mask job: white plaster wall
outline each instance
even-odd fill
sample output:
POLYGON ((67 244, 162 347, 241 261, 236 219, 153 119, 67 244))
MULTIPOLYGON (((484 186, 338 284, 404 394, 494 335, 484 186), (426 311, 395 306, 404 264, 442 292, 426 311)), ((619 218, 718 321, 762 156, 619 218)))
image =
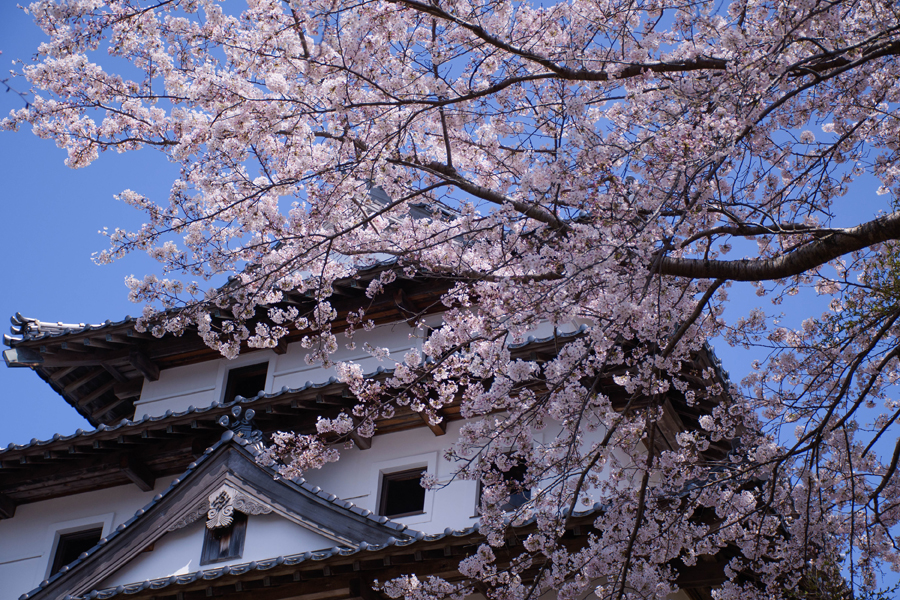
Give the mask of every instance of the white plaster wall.
MULTIPOLYGON (((305 359, 309 352, 298 343, 289 344, 286 354, 278 355, 270 350, 253 351, 242 355, 233 360, 221 359, 161 371, 158 382, 145 381, 140 399, 135 403, 135 418, 140 420, 144 415, 159 416, 169 411, 178 412, 192 407, 204 407, 223 400, 228 371, 232 369, 264 362, 268 363, 268 372, 264 391, 271 392, 287 388, 298 388, 310 383, 322 383, 337 375, 334 368, 325 369, 318 365, 308 365, 305 359)), ((351 340, 343 333, 337 334, 338 349, 332 356, 332 361, 353 361, 360 364, 364 373, 374 372, 380 367, 388 369, 393 368, 396 362, 402 362, 408 349, 421 347, 424 331, 411 327, 405 321, 376 327, 371 331, 358 330, 352 338, 355 349, 350 349, 351 340), (390 356, 381 362, 363 350, 366 344, 390 349, 390 356)), ((536 338, 545 337, 554 334, 551 324, 542 324, 529 334, 536 338)), ((440 324, 440 315, 431 315, 427 321, 432 327, 440 324)), ((577 329, 578 324, 572 322, 559 330, 568 332, 577 329)))
MULTIPOLYGON (((379 326, 370 331, 361 330, 354 333, 352 340, 356 348, 351 350, 347 347, 352 341, 342 333, 337 334, 338 349, 331 357, 334 362, 353 361, 360 364, 364 373, 370 373, 380 368, 393 368, 396 362, 403 362, 405 353, 412 347, 421 347, 423 330, 413 328, 404 322, 379 326), (364 350, 365 344, 390 349, 390 357, 380 362, 364 350)), ((291 388, 301 387, 308 382, 321 383, 336 375, 334 368, 324 369, 319 365, 307 365, 305 358, 308 352, 299 343, 289 344, 286 354, 277 357, 274 367, 271 391, 277 391, 284 387, 291 388)))
MULTIPOLYGON (((224 358, 161 371, 158 381, 145 381, 140 398, 135 404, 135 418, 139 419, 146 415, 155 416, 164 415, 166 411, 179 412, 192 407, 204 407, 223 400, 228 372, 235 368, 268 362, 268 374, 264 391, 269 392, 300 387, 308 383, 322 383, 337 375, 334 368, 324 369, 319 365, 308 365, 305 358, 309 352, 298 343, 289 344, 286 354, 279 355, 270 350, 254 351, 230 360, 224 358)), ((421 339, 422 331, 409 327, 405 322, 380 326, 370 331, 357 331, 354 336, 355 350, 347 349, 350 340, 343 334, 337 334, 339 349, 331 358, 335 361, 354 361, 360 363, 365 374, 380 368, 393 368, 396 362, 402 362, 408 349, 421 346, 421 339), (363 350, 365 343, 378 347, 391 348, 390 358, 380 362, 363 350)))
MULTIPOLYGON (((383 474, 427 465, 428 472, 436 475, 441 486, 426 493, 424 514, 394 519, 412 528, 429 533, 441 533, 446 528, 461 529, 472 525, 476 521, 477 481, 454 479, 456 463, 444 459, 444 452, 458 439, 462 421, 447 423, 447 434, 438 437, 425 427, 375 437, 370 450, 353 449, 342 452, 340 460, 304 474, 308 482, 377 514, 379 507, 381 478, 383 474)), ((561 426, 551 424, 543 431, 535 434, 535 442, 550 442, 559 432, 561 426)), ((585 445, 602 440, 605 431, 600 429, 584 434, 585 445)))
POLYGON ((342 452, 340 460, 317 470, 305 473, 308 482, 372 512, 377 512, 382 474, 424 466, 446 486, 426 492, 424 514, 396 519, 412 528, 431 533, 443 531, 447 527, 458 529, 471 525, 474 521, 477 485, 474 481, 451 480, 455 465, 444 459, 443 453, 458 437, 461 422, 450 422, 445 436, 436 436, 426 427, 375 437, 370 450, 353 449, 342 452))
POLYGON ((58 530, 85 529, 98 525, 103 526, 103 536, 107 535, 119 524, 131 518, 137 510, 149 503, 154 495, 166 489, 171 479, 157 480, 154 491, 142 492, 134 484, 18 506, 14 518, 0 520, 0 600, 17 600, 21 595, 34 589, 48 574, 58 530))
POLYGON ((192 365, 162 370, 157 381, 145 380, 140 398, 135 404, 135 419, 140 419, 145 415, 156 416, 165 414, 168 409, 176 412, 183 411, 190 406, 205 407, 217 400, 215 394, 218 383, 219 360, 192 365))
MULTIPOLYGON (((40 554, 35 557, 4 561, 4 557, 0 557, 0 600, 14 600, 25 593, 35 588, 40 579, 38 573, 42 565, 42 558, 40 554)), ((6 546, 5 538, 0 537, 4 541, 3 545, 6 546)))
POLYGON ((200 562, 205 526, 205 521, 196 521, 188 526, 165 535, 155 543, 152 550, 140 554, 127 565, 106 579, 99 587, 103 588, 219 567, 333 547, 335 542, 317 533, 312 532, 276 514, 263 515, 252 515, 248 517, 244 550, 241 558, 201 566, 200 562))

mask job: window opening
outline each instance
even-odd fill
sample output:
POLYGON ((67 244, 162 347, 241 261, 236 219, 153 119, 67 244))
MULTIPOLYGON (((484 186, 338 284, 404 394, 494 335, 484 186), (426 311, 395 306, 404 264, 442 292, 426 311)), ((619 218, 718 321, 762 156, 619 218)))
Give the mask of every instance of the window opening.
POLYGON ((255 396, 265 389, 268 366, 267 362, 229 370, 223 402, 232 402, 238 395, 246 398, 251 398, 255 396))
POLYGON ((102 536, 102 528, 96 528, 76 532, 60 534, 57 543, 52 566, 50 571, 50 575, 57 573, 62 567, 67 565, 76 560, 82 553, 87 551, 98 543, 102 536))
MULTIPOLYGON (((524 463, 517 463, 505 472, 501 472, 502 482, 511 490, 509 499, 499 507, 505 512, 510 512, 514 511, 528 502, 531 498, 531 490, 525 486, 527 467, 524 463)), ((480 510, 484 485, 480 480, 478 486, 476 511, 480 514, 480 510)))
POLYGON ((379 514, 388 517, 401 517, 424 513, 425 497, 426 490, 422 487, 420 482, 423 475, 426 471, 426 467, 419 468, 383 474, 379 514))
POLYGON ((212 529, 205 529, 202 553, 200 565, 203 565, 241 558, 246 534, 247 518, 245 514, 235 511, 232 515, 233 521, 229 526, 212 529))

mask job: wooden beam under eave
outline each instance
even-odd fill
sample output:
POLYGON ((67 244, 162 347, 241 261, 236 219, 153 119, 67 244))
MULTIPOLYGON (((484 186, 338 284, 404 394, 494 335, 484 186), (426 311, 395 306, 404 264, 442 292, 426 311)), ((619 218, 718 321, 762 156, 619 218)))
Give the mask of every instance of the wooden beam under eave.
POLYGON ((364 437, 360 435, 357 431, 352 430, 349 435, 350 439, 354 442, 355 446, 361 450, 367 450, 371 448, 372 444, 372 437, 364 437))
MULTIPOLYGON (((440 422, 436 424, 432 423, 425 411, 417 412, 423 421, 431 430, 435 436, 441 436, 446 434, 446 420, 442 418, 440 422)), ((439 411, 435 411, 436 416, 443 417, 439 411)))
POLYGON ((84 343, 79 343, 72 341, 67 341, 60 344, 60 350, 65 350, 70 352, 81 353, 90 352, 89 347, 85 347, 84 343))
POLYGON ((143 339, 150 340, 157 339, 151 334, 144 332, 139 332, 133 329, 126 330, 126 337, 136 340, 143 339))
POLYGON ((149 469, 137 457, 129 453, 120 456, 120 468, 123 473, 144 492, 152 491, 155 483, 155 477, 149 469))
POLYGON ((681 588, 716 587, 727 581, 725 570, 728 561, 724 559, 717 559, 712 557, 702 556, 708 560, 697 560, 692 566, 685 566, 678 558, 674 562, 677 575, 675 581, 681 588))
POLYGON ((348 406, 348 399, 353 398, 353 396, 343 396, 345 395, 338 396, 331 394, 327 394, 317 393, 315 397, 315 403, 319 405, 323 405, 344 407, 348 406))
POLYGON ((44 365, 46 361, 44 357, 41 353, 32 349, 23 347, 14 347, 3 351, 3 357, 8 367, 31 367, 44 365))
POLYGON ((656 422, 656 426, 660 435, 657 443, 662 450, 677 450, 680 446, 677 439, 677 435, 687 429, 675 410, 668 397, 664 397, 661 416, 656 422), (664 445, 668 447, 661 447, 664 445))
POLYGON ((14 516, 16 509, 16 504, 14 500, 3 494, 0 494, 0 519, 10 519, 14 516))
POLYGON ((332 286, 332 295, 343 297, 354 297, 359 296, 359 291, 349 291, 353 289, 347 286, 343 286, 333 283, 332 286))
POLYGON ((91 348, 96 348, 109 350, 110 349, 115 349, 114 345, 106 343, 103 339, 99 338, 92 338, 88 337, 83 340, 84 346, 91 348))
POLYGON ((120 405, 124 403, 128 403, 130 399, 122 399, 116 398, 108 403, 92 411, 91 415, 91 419, 97 420, 101 420, 100 417, 102 417, 120 405))
POLYGON ((78 399, 76 401, 79 407, 83 407, 112 389, 117 382, 115 380, 111 380, 78 399))
POLYGON ((398 288, 394 294, 394 302, 403 312, 407 313, 406 319, 407 318, 421 314, 422 312, 416 304, 410 299, 402 288, 398 288))
POLYGON ((128 356, 127 352, 118 351, 89 354, 63 351, 50 355, 44 355, 29 349, 18 347, 4 351, 4 357, 9 367, 40 366, 48 368, 94 366, 100 366, 105 362, 115 361, 121 359, 126 359, 128 356))
POLYGON ((134 345, 136 341, 135 339, 121 335, 108 333, 104 337, 105 341, 110 344, 127 345, 134 345))
POLYGON ((58 381, 67 375, 68 375, 78 368, 73 366, 74 367, 67 367, 61 368, 50 375, 51 381, 58 381))
POLYGON ((144 375, 145 378, 151 381, 158 381, 160 371, 158 366, 149 359, 146 354, 138 350, 134 350, 129 353, 129 361, 132 366, 144 375))
POLYGON ((282 355, 286 354, 288 345, 285 337, 283 337, 278 340, 277 344, 273 347, 273 351, 278 355, 282 355))
POLYGON ((65 385, 63 389, 66 394, 70 393, 85 385, 99 376, 104 373, 104 369, 94 369, 81 377, 65 385))
POLYGON ((117 398, 122 400, 140 396, 144 381, 143 377, 137 377, 137 378, 118 383, 113 388, 114 394, 117 398))
POLYGON ((351 597, 350 600, 381 600, 381 595, 373 590, 371 584, 361 578, 354 578, 349 581, 349 588, 351 597))
POLYGON ((124 383, 129 381, 128 377, 123 374, 119 369, 112 365, 105 362, 102 366, 115 380, 121 383, 124 383))

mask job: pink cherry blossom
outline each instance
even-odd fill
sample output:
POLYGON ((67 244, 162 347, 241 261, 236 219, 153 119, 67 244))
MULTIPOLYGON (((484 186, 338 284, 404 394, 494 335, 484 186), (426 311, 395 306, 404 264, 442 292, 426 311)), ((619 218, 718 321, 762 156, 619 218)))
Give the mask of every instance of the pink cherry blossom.
POLYGON ((361 348, 393 370, 391 376, 366 380, 358 363, 333 365, 360 402, 352 414, 319 425, 320 436, 279 433, 265 455, 291 477, 338 458, 334 437, 374 434, 374 421, 407 406, 436 426, 444 406, 457 402, 467 421, 449 456, 458 462, 457 477, 481 480, 484 490, 480 526, 486 544, 461 564, 462 582, 406 577, 382 583, 386 595, 419 600, 462 597, 476 589, 492 598, 523 600, 552 589, 562 598, 664 598, 678 590, 679 569, 718 559, 725 581, 714 593, 721 599, 797 598, 827 587, 837 596, 874 590, 882 565, 899 568, 898 404, 893 392, 898 372, 900 195, 900 14, 895 3, 734 0, 727 2, 568 0, 555 3, 392 0, 250 0, 240 5, 209 0, 40 0, 27 9, 50 38, 20 73, 35 90, 34 102, 1 121, 5 129, 26 128, 67 148, 70 167, 85 167, 108 151, 161 151, 181 169, 168 198, 149 198, 128 189, 119 198, 144 214, 142 228, 107 232, 111 246, 95 258, 102 264, 132 252, 146 252, 160 263, 160 274, 128 278, 131 299, 148 304, 140 325, 159 336, 192 328, 229 358, 245 347, 273 348, 292 331, 300 331, 309 362, 331 366, 339 346, 355 347, 354 332, 375 327, 365 308, 396 290, 401 277, 442 280, 441 325, 409 314, 421 348, 398 363, 384 347, 361 348), (824 307, 791 322, 762 308, 726 319, 733 282, 753 282, 760 301, 825 296, 824 307), (702 359, 713 336, 766 351, 739 388, 702 359), (341 314, 335 284, 393 260, 364 290, 366 301, 341 314), (534 516, 535 529, 510 561, 493 557, 511 524, 534 516), (573 511, 598 506, 584 548, 572 549, 562 540, 573 511), (557 335, 552 352, 514 352, 541 326, 557 335), (838 203, 885 203, 852 223, 834 218, 838 203), (527 487, 532 498, 512 516, 501 508, 510 494, 527 487), (858 180, 877 181, 879 196, 862 198, 858 180), (207 289, 201 283, 224 273, 233 277, 226 286, 207 289), (288 292, 312 299, 309 311, 288 302, 288 292))

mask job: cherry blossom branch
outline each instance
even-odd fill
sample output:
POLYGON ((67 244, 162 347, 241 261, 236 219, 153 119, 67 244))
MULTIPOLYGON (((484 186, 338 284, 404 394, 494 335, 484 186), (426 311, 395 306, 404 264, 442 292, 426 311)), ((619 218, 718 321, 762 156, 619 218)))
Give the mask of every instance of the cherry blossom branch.
POLYGON ((887 241, 900 239, 900 212, 896 212, 850 228, 836 229, 791 253, 770 259, 744 259, 731 261, 668 257, 661 258, 658 271, 663 275, 701 279, 724 279, 732 281, 764 281, 789 278, 810 271, 844 255, 887 241))
POLYGON ((522 214, 537 221, 545 223, 558 230, 565 231, 569 229, 568 225, 548 210, 539 204, 530 204, 504 196, 494 191, 464 179, 453 167, 435 162, 422 164, 402 159, 391 159, 389 162, 423 171, 441 177, 449 183, 472 195, 500 206, 509 205, 522 214))

